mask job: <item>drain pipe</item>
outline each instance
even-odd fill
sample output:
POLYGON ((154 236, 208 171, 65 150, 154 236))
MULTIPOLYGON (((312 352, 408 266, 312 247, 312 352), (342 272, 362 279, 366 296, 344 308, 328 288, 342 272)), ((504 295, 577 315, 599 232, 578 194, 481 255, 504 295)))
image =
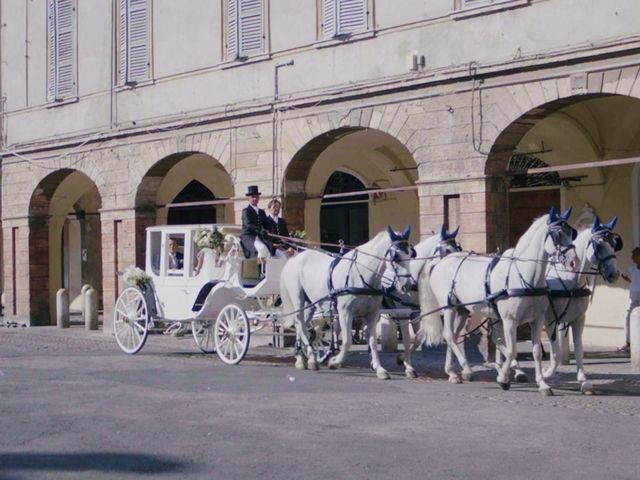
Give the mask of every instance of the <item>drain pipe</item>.
POLYGON ((291 61, 276 64, 274 70, 274 98, 272 106, 272 189, 272 196, 275 197, 278 193, 278 161, 277 142, 278 136, 277 123, 278 111, 277 113, 276 102, 278 101, 279 93, 279 78, 278 76, 280 67, 281 68, 295 65, 293 58, 291 61))

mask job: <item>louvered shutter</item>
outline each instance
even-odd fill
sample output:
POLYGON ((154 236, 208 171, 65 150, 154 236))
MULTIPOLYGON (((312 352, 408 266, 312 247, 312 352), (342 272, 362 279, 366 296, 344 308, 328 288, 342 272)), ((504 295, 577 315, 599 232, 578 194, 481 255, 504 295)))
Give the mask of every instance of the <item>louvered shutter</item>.
POLYGON ((47 95, 48 101, 54 101, 56 94, 56 75, 57 57, 56 53, 57 49, 56 32, 55 1, 53 0, 48 0, 48 67, 47 90, 47 95))
POLYGON ((119 0, 119 32, 118 39, 119 43, 118 80, 118 85, 123 85, 126 83, 127 73, 127 31, 128 27, 127 16, 127 0, 119 0))
POLYGON ((76 54, 75 41, 76 37, 74 0, 48 0, 48 7, 48 88, 47 96, 49 101, 59 100, 76 96, 76 54))
POLYGON ((148 0, 129 0, 128 17, 127 41, 128 45, 127 60, 127 83, 133 83, 148 80, 150 76, 149 45, 149 15, 148 0))
POLYGON ((322 21, 322 36, 327 39, 335 36, 337 32, 336 3, 337 0, 323 0, 322 21))
POLYGON ((239 16, 239 57, 246 57, 257 54, 262 53, 264 43, 263 0, 239 0, 240 11, 239 16))
POLYGON ((369 0, 337 0, 337 34, 340 35, 350 34, 367 30, 367 7, 366 2, 369 0))
POLYGON ((56 32, 57 40, 57 60, 56 99, 62 98, 66 98, 74 96, 76 91, 75 66, 75 17, 74 0, 57 0, 57 12, 56 32))
POLYGON ((235 60, 238 56, 238 0, 228 0, 227 5, 227 40, 226 44, 227 58, 229 60, 235 60))

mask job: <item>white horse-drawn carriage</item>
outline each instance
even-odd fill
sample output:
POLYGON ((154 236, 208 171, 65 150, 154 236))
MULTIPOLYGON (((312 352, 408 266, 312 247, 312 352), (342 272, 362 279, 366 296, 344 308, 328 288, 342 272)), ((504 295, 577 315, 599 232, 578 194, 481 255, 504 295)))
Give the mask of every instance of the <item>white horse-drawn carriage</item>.
MULTIPOLYGON (((245 259, 238 235, 239 227, 232 225, 159 226, 147 228, 145 270, 126 278, 129 284, 120 294, 115 304, 114 319, 114 330, 117 343, 124 352, 131 354, 139 352, 144 345, 150 331, 164 330, 168 327, 190 326, 195 342, 204 353, 216 353, 226 364, 236 364, 242 361, 247 352, 252 334, 260 333, 268 336, 281 335, 282 331, 278 322, 278 302, 280 273, 287 259, 270 258, 262 268, 255 258, 245 259), (217 248, 197 247, 197 237, 201 231, 219 232, 222 242, 217 248)), ((327 355, 329 342, 326 325, 320 325, 322 318, 317 316, 313 328, 317 328, 315 345, 327 355)))

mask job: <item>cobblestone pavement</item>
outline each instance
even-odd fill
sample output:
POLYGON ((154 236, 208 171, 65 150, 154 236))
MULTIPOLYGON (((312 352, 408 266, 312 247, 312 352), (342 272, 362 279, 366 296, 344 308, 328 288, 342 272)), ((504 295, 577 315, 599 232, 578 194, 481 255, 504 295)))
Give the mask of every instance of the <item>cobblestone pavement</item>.
MULTIPOLYGON (((53 327, 23 328, 0 327, 0 480, 43 478, 86 479, 136 478, 142 474, 156 478, 346 478, 353 479, 396 478, 507 479, 544 477, 570 479, 599 478, 638 479, 636 454, 640 411, 640 375, 630 373, 629 357, 596 350, 588 352, 587 372, 596 387, 597 396, 580 395, 573 366, 563 367, 553 382, 554 397, 541 397, 534 384, 515 384, 505 393, 495 383, 495 372, 481 365, 478 353, 469 346, 471 360, 477 362, 475 382, 449 385, 442 371, 444 349, 430 349, 417 355, 418 380, 406 380, 394 354, 381 355, 393 378, 380 382, 368 367, 367 349, 358 345, 345 368, 337 371, 301 372, 294 369, 291 349, 253 348, 240 367, 225 366, 215 355, 202 355, 189 335, 179 338, 151 334, 141 353, 132 357, 121 352, 112 336, 75 326, 65 331, 53 327)), ((527 343, 522 343, 519 357, 526 372, 532 377, 532 365, 527 343)))

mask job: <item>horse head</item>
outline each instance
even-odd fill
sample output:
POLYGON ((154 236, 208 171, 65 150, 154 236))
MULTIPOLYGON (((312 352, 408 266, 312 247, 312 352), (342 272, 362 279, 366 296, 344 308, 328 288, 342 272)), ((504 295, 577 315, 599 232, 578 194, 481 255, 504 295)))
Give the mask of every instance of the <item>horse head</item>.
POLYGON ((558 250, 563 254, 573 248, 573 242, 577 236, 577 232, 573 227, 569 225, 567 221, 571 213, 571 206, 559 215, 553 206, 550 209, 547 220, 547 237, 550 238, 553 244, 552 250, 558 250))
POLYGON ((448 231, 446 227, 442 225, 440 233, 440 239, 438 245, 434 249, 432 255, 435 256, 443 257, 450 253, 458 252, 462 250, 460 244, 456 241, 456 237, 459 231, 459 225, 454 231, 448 231))
POLYGON ((614 283, 618 278, 620 273, 617 265, 615 252, 620 251, 623 247, 623 241, 621 236, 611 231, 617 222, 617 217, 615 216, 606 224, 602 224, 597 214, 594 218, 591 230, 591 235, 587 247, 588 252, 590 249, 589 259, 593 265, 597 267, 598 271, 608 283, 614 283))
POLYGON ((394 271, 396 287, 403 291, 408 291, 412 285, 411 276, 409 270, 409 266, 410 260, 416 257, 416 252, 412 245, 409 243, 409 239, 411 231, 410 225, 407 225, 402 233, 396 233, 389 225, 386 230, 389 236, 391 243, 385 255, 389 260, 394 271))

